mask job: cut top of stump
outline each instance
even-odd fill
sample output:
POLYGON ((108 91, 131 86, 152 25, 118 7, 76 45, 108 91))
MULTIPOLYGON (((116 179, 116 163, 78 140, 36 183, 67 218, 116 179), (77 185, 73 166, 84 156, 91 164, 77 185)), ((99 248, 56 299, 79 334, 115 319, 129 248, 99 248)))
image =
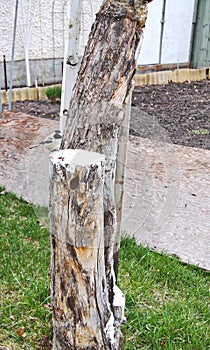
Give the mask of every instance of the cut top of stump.
POLYGON ((65 168, 67 168, 72 172, 74 171, 77 166, 92 166, 97 165, 102 163, 100 162, 105 162, 105 155, 99 153, 86 151, 87 150, 75 149, 65 149, 63 150, 55 151, 50 154, 50 159, 53 165, 60 165, 65 168))

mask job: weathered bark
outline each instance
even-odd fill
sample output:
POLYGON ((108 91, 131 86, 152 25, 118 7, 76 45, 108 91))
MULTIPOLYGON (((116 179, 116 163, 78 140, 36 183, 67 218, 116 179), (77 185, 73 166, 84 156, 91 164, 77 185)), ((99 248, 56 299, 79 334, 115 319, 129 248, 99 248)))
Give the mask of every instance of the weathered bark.
MULTIPOLYGON (((110 262, 113 257, 113 244, 116 240, 116 231, 117 219, 115 196, 115 183, 112 181, 116 173, 116 164, 119 142, 119 136, 121 132, 123 120, 125 119, 126 100, 132 85, 132 79, 135 72, 136 62, 135 57, 140 38, 140 35, 145 24, 147 13, 147 6, 144 1, 130 1, 105 1, 92 28, 88 44, 85 52, 69 109, 69 113, 62 143, 62 148, 79 148, 102 153, 106 155, 107 159, 105 187, 105 198, 104 202, 105 210, 105 237, 107 249, 106 263, 109 269, 108 274, 109 278, 111 269, 110 262)), ((110 286, 113 281, 109 281, 110 286)))
POLYGON ((51 295, 53 311, 53 349, 59 350, 70 349, 109 349, 109 339, 104 331, 112 313, 109 307, 107 291, 104 258, 103 192, 104 176, 104 165, 105 157, 99 154, 80 150, 65 150, 52 153, 51 158, 50 198, 51 216, 51 244, 52 248, 51 263, 51 295))
MULTIPOLYGON (((131 5, 129 0, 123 2, 111 1, 105 1, 103 6, 97 17, 97 19, 92 28, 88 44, 85 52, 69 109, 69 114, 62 144, 62 148, 79 148, 103 153, 107 156, 107 160, 111 167, 109 173, 115 170, 118 148, 118 142, 123 120, 125 117, 126 99, 132 86, 132 79, 135 72, 136 63, 135 57, 142 29, 145 23, 147 11, 147 5, 142 5, 143 1, 138 1, 138 5, 131 5)), ((110 204, 106 214, 109 216, 110 204)))
MULTIPOLYGON (((122 206, 124 171, 125 166, 123 153, 126 148, 127 139, 129 126, 128 107, 129 96, 132 86, 132 81, 136 66, 135 57, 139 42, 141 33, 145 23, 147 14, 147 5, 145 1, 105 1, 93 26, 70 104, 67 122, 61 146, 64 149, 83 149, 88 151, 101 153, 106 156, 103 200, 104 220, 104 257, 107 293, 109 307, 105 311, 106 322, 102 321, 102 329, 105 324, 109 334, 110 343, 102 345, 101 349, 121 349, 121 340, 120 326, 123 320, 122 295, 116 286, 116 277, 118 263, 120 236, 120 225, 122 206), (113 316, 108 319, 107 312, 113 316)), ((78 256, 71 252, 69 256, 72 260, 73 265, 78 256)), ((72 349, 91 349, 87 342, 85 347, 72 347, 72 349)), ((78 337, 74 332, 73 338, 78 337)))

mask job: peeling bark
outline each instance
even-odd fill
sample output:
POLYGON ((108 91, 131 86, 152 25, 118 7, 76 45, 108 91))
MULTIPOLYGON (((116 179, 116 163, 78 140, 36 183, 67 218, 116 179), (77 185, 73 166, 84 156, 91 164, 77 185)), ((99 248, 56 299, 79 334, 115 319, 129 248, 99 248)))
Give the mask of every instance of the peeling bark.
POLYGON ((70 349, 109 349, 109 339, 104 331, 112 312, 109 307, 107 291, 104 257, 103 195, 104 173, 104 165, 105 157, 100 154, 76 150, 66 150, 51 153, 50 199, 51 225, 51 245, 52 249, 51 260, 51 295, 53 311, 53 349, 59 350, 70 349))
MULTIPOLYGON (((119 138, 122 131, 122 126, 123 122, 126 118, 126 111, 129 95, 132 88, 132 80, 135 72, 136 64, 136 53, 140 39, 141 34, 145 24, 147 13, 147 2, 143 1, 130 1, 105 1, 92 28, 90 36, 85 52, 81 67, 70 104, 69 113, 62 143, 62 148, 80 148, 105 154, 107 159, 105 185, 105 197, 104 201, 105 215, 105 245, 107 246, 106 263, 108 267, 110 264, 110 260, 113 260, 113 243, 118 241, 119 229, 115 228, 120 225, 117 220, 115 190, 116 166, 119 150, 119 138)), ((111 267, 109 270, 107 276, 110 276, 111 267)), ((129 129, 129 122, 125 128, 129 129)), ((121 178, 124 178, 124 174, 120 174, 121 178)), ((122 198, 122 193, 117 195, 122 198)), ((115 247, 119 247, 118 242, 115 247)), ((127 143, 126 138, 123 142, 127 143)), ((116 250, 114 255, 117 256, 116 250)))
MULTIPOLYGON (((120 326, 123 320, 123 296, 117 288, 116 283, 119 256, 120 234, 125 163, 125 156, 127 144, 129 125, 130 94, 132 90, 132 80, 135 72, 136 62, 136 53, 147 14, 147 2, 141 0, 137 1, 122 0, 124 1, 104 1, 92 28, 70 104, 68 117, 61 146, 62 149, 80 149, 105 155, 104 181, 103 190, 103 257, 100 255, 102 251, 98 251, 99 262, 105 264, 105 279, 102 283, 106 291, 104 311, 101 315, 101 326, 106 336, 102 344, 101 335, 95 336, 99 344, 97 349, 121 349, 121 337, 120 326)), ((70 266, 74 266, 78 258, 78 251, 73 250, 73 246, 71 242, 67 256, 72 265, 66 265, 68 274, 64 279, 72 280, 70 284, 75 284, 81 269, 77 265, 73 271, 70 266)), ((85 298, 90 296, 85 289, 71 289, 71 297, 66 304, 65 311, 77 309, 76 301, 78 292, 84 294, 85 298)), ((88 341, 89 335, 83 334, 86 316, 82 314, 74 315, 73 319, 64 322, 73 322, 76 328, 81 325, 80 334, 84 336, 84 340, 88 341)), ((86 346, 60 347, 54 347, 54 349, 91 349, 87 341, 86 346)), ((62 219, 65 223, 65 228, 60 227, 60 220, 56 230, 68 231, 69 224, 64 218, 68 213, 63 212, 62 219)), ((80 228, 77 235, 78 243, 82 243, 82 232, 80 228)), ((74 332, 69 336, 77 342, 78 334, 74 332)), ((57 204, 53 204, 58 199, 54 198, 51 203, 56 206, 51 210, 56 212, 57 204)), ((80 306, 86 310, 87 299, 80 306)), ((52 246, 58 247, 58 242, 54 242, 52 237, 52 246)), ((80 215, 76 216, 82 228, 80 215)), ((70 208, 76 213, 77 205, 70 208)), ((57 328, 62 317, 60 313, 57 328)), ((65 191, 65 186, 57 192, 65 191)), ((92 334, 90 325, 88 332, 92 334)), ((84 281, 81 279, 81 287, 84 281)), ((58 207, 62 207, 61 203, 58 207)), ((52 233, 54 229, 52 225, 52 233)))

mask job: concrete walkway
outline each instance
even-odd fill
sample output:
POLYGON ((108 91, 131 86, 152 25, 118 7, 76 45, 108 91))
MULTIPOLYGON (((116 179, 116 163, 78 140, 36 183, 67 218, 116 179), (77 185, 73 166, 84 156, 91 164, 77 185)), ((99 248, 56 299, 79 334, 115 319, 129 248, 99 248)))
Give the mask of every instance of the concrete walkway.
POLYGON ((130 234, 135 235, 138 241, 153 248, 158 251, 165 251, 177 256, 183 261, 210 270, 210 152, 200 149, 167 144, 159 144, 151 142, 150 140, 131 136, 128 152, 126 184, 125 191, 125 205, 123 225, 123 229, 130 234))
MULTIPOLYGON (((156 137, 144 138, 131 136, 128 149, 123 222, 121 228, 130 235, 135 235, 138 241, 158 251, 165 251, 177 256, 184 262, 199 266, 210 271, 210 198, 209 193, 210 177, 210 151, 174 145, 161 133, 161 138, 156 131, 156 137)), ((48 160, 49 152, 44 145, 31 148, 36 145, 52 132, 58 128, 58 122, 25 115, 21 113, 4 112, 0 120, 0 184, 24 199, 33 203, 37 216, 43 215, 37 205, 48 205, 48 160)))

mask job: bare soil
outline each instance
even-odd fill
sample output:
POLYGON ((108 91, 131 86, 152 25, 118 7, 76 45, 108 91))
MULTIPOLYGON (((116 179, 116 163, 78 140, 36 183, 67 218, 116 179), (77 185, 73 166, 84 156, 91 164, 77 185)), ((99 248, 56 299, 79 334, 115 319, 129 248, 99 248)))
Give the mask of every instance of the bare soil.
POLYGON ((15 112, 20 112, 34 116, 50 119, 59 120, 60 104, 59 102, 52 102, 49 100, 41 100, 37 101, 22 101, 14 102, 12 105, 12 110, 15 112))
MULTIPOLYGON (((181 145, 201 148, 206 149, 210 149, 210 104, 209 81, 202 81, 198 82, 172 83, 165 85, 156 85, 136 87, 133 94, 132 106, 136 107, 150 115, 154 116, 161 126, 161 127, 165 129, 172 143, 181 145)), ((135 123, 131 116, 131 129, 133 133, 140 136, 144 136, 135 123)))
MULTIPOLYGON (((146 137, 149 131, 147 126, 146 133, 142 126, 141 119, 142 112, 147 115, 155 118, 156 122, 160 124, 161 128, 165 130, 172 143, 187 146, 206 149, 210 150, 210 107, 209 80, 203 80, 205 81, 178 83, 170 83, 166 85, 155 85, 136 87, 133 93, 132 103, 133 111, 137 109, 139 113, 131 113, 130 133, 142 137, 146 137)), ((59 110, 60 106, 58 102, 54 103, 49 101, 26 101, 22 102, 17 102, 13 103, 13 110, 39 117, 59 120, 59 110)))

